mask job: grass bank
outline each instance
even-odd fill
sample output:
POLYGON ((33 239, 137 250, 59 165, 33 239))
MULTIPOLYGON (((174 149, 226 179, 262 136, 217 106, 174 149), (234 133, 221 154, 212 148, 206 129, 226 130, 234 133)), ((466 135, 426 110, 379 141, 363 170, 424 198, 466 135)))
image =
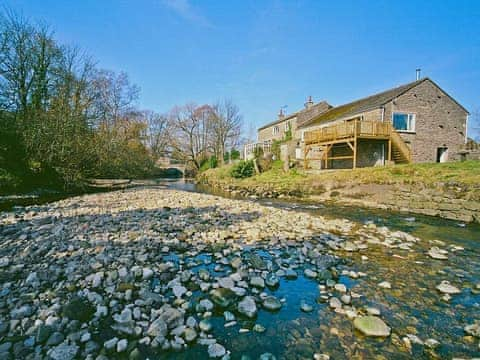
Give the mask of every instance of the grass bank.
POLYGON ((253 195, 263 197, 281 197, 290 196, 307 198, 311 200, 340 202, 355 205, 392 209, 467 221, 480 221, 480 161, 467 161, 438 164, 434 163, 399 165, 386 167, 364 168, 352 170, 325 170, 313 172, 293 169, 287 172, 283 171, 281 162, 274 162, 272 169, 263 173, 244 179, 235 179, 230 176, 231 166, 208 170, 200 174, 198 178, 200 182, 231 192, 237 192, 243 195, 253 195))

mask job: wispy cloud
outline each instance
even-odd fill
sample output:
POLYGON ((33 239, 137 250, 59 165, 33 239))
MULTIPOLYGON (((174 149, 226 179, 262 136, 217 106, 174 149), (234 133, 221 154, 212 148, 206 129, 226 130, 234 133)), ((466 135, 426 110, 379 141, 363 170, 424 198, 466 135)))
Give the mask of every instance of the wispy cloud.
POLYGON ((179 16, 191 22, 204 27, 213 27, 209 20, 203 15, 199 11, 199 10, 192 6, 189 0, 163 0, 163 4, 167 7, 173 11, 179 16))

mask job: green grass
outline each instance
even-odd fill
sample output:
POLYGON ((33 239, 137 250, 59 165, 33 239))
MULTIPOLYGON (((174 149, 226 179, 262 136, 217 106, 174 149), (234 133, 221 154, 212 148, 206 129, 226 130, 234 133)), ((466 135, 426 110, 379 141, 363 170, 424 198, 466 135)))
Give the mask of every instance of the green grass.
POLYGON ((231 178, 229 165, 221 168, 208 170, 202 176, 210 182, 218 182, 235 184, 241 186, 267 185, 279 189, 296 189, 300 188, 314 191, 322 189, 322 184, 328 183, 340 187, 346 184, 408 184, 419 183, 429 187, 444 185, 466 186, 470 188, 480 188, 480 161, 451 162, 442 164, 434 163, 399 165, 384 167, 374 167, 357 169, 337 170, 327 170, 315 172, 308 172, 292 169, 288 172, 283 172, 281 161, 275 161, 271 170, 249 178, 239 180, 231 178))

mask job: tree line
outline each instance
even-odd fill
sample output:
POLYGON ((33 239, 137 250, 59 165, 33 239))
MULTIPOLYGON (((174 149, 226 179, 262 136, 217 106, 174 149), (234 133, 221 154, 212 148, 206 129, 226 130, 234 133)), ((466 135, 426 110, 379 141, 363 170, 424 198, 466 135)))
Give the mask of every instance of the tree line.
POLYGON ((126 73, 119 73, 99 68, 93 60, 78 48, 60 44, 48 26, 35 24, 13 13, 0 14, 0 188, 14 178, 27 182, 53 184, 69 188, 78 186, 90 178, 125 178, 154 176, 156 171, 155 164, 159 157, 168 156, 188 164, 193 171, 198 171, 207 160, 213 157, 221 162, 227 158, 226 154, 238 145, 242 120, 238 107, 232 101, 224 100, 211 105, 197 105, 193 103, 175 107, 165 114, 138 109, 139 87, 132 83, 126 73))

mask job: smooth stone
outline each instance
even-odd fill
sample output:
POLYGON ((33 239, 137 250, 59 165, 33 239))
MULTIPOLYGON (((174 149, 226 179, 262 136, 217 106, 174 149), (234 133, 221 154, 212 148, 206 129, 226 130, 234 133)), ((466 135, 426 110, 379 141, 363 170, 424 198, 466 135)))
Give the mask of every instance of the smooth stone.
POLYGON ((391 328, 387 326, 383 320, 378 317, 374 316, 363 316, 355 318, 354 323, 354 327, 365 335, 375 337, 385 337, 389 336, 391 332, 391 328))
POLYGON ((444 280, 438 285, 436 287, 437 290, 444 294, 452 295, 453 294, 457 294, 461 293, 461 290, 454 286, 449 283, 448 281, 444 280))
POLYGON ((291 280, 297 279, 298 275, 296 271, 292 269, 287 269, 285 272, 285 278, 291 280))
POLYGON ((273 288, 277 286, 278 286, 279 282, 279 278, 274 274, 273 273, 269 273, 266 277, 265 282, 265 284, 269 287, 273 288))
POLYGON ((310 269, 305 269, 304 271, 304 275, 309 278, 316 278, 318 274, 317 273, 317 272, 310 269))
POLYGON ((65 343, 61 343, 63 344, 57 346, 53 348, 49 354, 50 358, 53 360, 73 360, 76 356, 78 352, 79 348, 77 345, 69 345, 65 343))
POLYGON ((226 311, 223 313, 225 320, 225 321, 230 322, 235 320, 235 315, 232 313, 228 311, 226 311))
POLYGON ((384 288, 387 289, 391 289, 391 283, 387 281, 382 281, 384 282, 380 282, 378 285, 378 287, 384 288))
POLYGON ((301 301, 300 307, 301 311, 305 312, 309 312, 313 311, 313 306, 304 301, 301 301))
POLYGON ((257 332, 258 333, 262 333, 266 331, 266 328, 263 326, 259 324, 255 324, 253 327, 253 331, 257 332))
POLYGON ((250 285, 257 288, 264 288, 265 286, 265 284, 264 279, 258 276, 255 276, 250 279, 250 285))
POLYGON ((342 307, 342 303, 341 302, 338 298, 334 297, 332 297, 331 299, 330 297, 329 304, 330 308, 334 309, 338 309, 342 307))
POLYGON ((172 290, 175 297, 180 298, 187 292, 187 289, 183 286, 179 285, 175 285, 172 290))
POLYGON ((197 336, 197 332, 193 329, 189 328, 186 328, 184 333, 184 337, 187 342, 191 342, 195 340, 197 336))
POLYGON ((197 306, 196 309, 198 312, 202 312, 209 311, 213 310, 214 306, 213 302, 208 299, 202 299, 197 306))
POLYGON ((221 288, 217 288, 219 289, 215 289, 210 292, 211 299, 213 302, 221 307, 227 307, 234 303, 234 302, 237 298, 237 296, 231 289, 221 288))
POLYGON ((428 254, 431 258, 441 260, 448 260, 448 251, 440 249, 441 248, 436 247, 432 247, 428 252, 428 254))
POLYGON ((251 318, 255 317, 257 313, 257 309, 256 304, 254 298, 250 296, 246 296, 243 300, 238 303, 237 308, 238 312, 250 318, 251 318))
POLYGON ((204 319, 199 322, 199 326, 200 330, 204 332, 210 332, 213 326, 209 319, 204 319))
POLYGON ((230 289, 234 287, 235 285, 234 281, 229 277, 222 277, 224 278, 220 278, 218 281, 220 287, 230 289))
POLYGON ((237 257, 233 258, 230 262, 230 266, 231 264, 232 268, 236 269, 240 268, 240 267, 242 264, 242 259, 240 257, 237 257))
POLYGON ((275 311, 279 310, 282 306, 282 304, 276 297, 272 296, 268 296, 263 300, 262 305, 264 308, 270 311, 275 311))
POLYGON ((128 345, 128 341, 127 339, 123 339, 119 341, 118 341, 116 345, 117 352, 123 352, 127 349, 128 345))
POLYGON ((164 320, 160 319, 155 319, 157 320, 153 321, 147 330, 147 335, 154 337, 164 337, 168 334, 168 329, 167 325, 164 320))
POLYGON ((208 346, 208 354, 210 358, 214 358, 223 357, 226 353, 226 352, 225 348, 221 345, 217 343, 215 343, 208 346))
POLYGON ((150 279, 153 275, 154 274, 153 270, 152 270, 149 268, 143 268, 142 278, 145 280, 146 280, 150 279))
POLYGON ((59 332, 54 332, 48 339, 46 343, 48 346, 52 346, 60 344, 63 342, 65 338, 63 334, 59 332))

